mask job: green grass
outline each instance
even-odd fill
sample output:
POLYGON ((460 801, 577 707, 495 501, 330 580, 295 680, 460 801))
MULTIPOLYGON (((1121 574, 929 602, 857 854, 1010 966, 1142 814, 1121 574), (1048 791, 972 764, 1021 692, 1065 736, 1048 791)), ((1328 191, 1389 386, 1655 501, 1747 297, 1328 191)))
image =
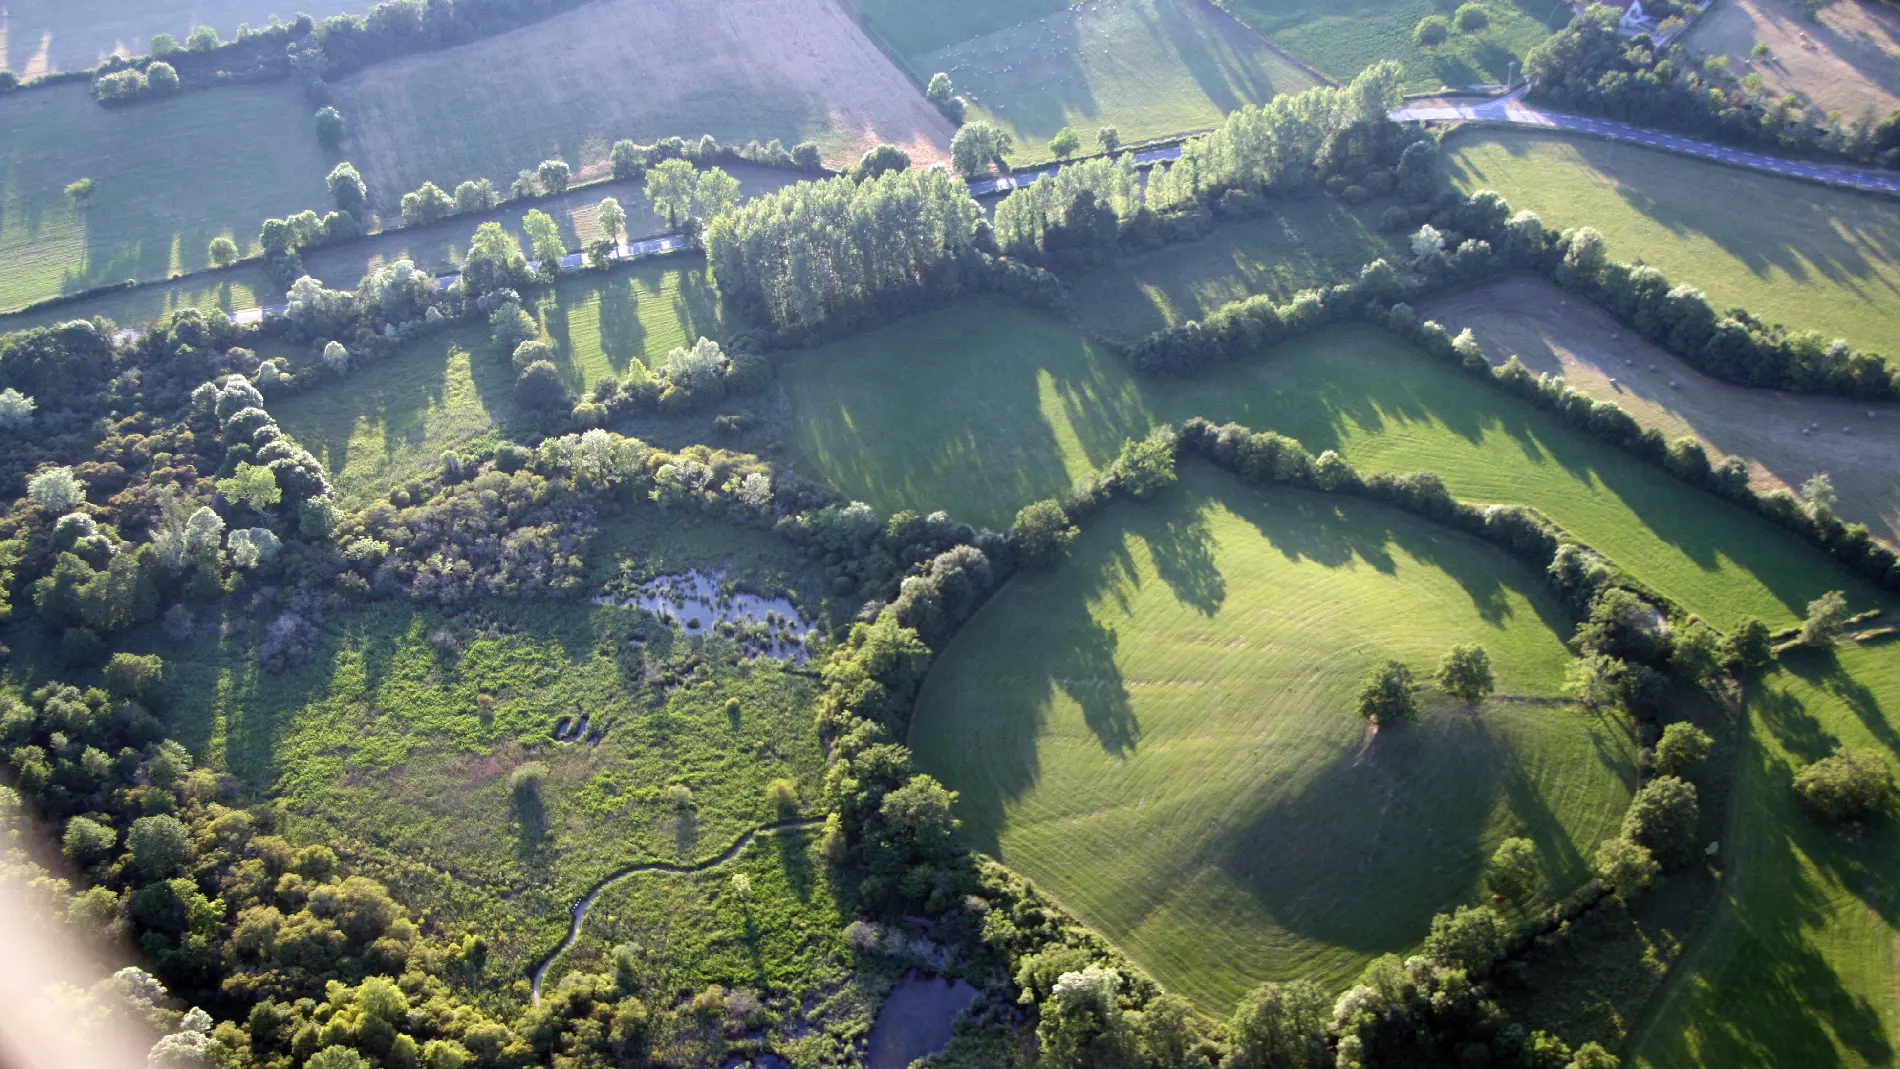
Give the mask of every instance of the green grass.
POLYGON ((1737 783, 1738 807, 1720 859, 1728 874, 1716 920, 1688 955, 1648 1025, 1636 1038, 1634 1065, 1659 1067, 1884 1066, 1894 1062, 1895 924, 1900 903, 1900 835, 1889 823, 1858 832, 1819 826, 1796 805, 1790 781, 1797 770, 1840 746, 1873 748, 1893 759, 1900 747, 1891 714, 1900 707, 1900 664, 1891 648, 1843 648, 1830 655, 1799 651, 1786 658, 1785 667, 1751 691, 1749 727, 1737 783))
POLYGON ((1318 81, 1253 34, 1217 11, 1182 0, 1097 0, 911 59, 911 66, 925 78, 937 70, 949 73, 960 94, 974 102, 970 118, 984 117, 1012 131, 1017 140, 1017 158, 1047 159, 1047 140, 1064 126, 1074 127, 1091 149, 1097 128, 1114 124, 1125 141, 1217 125, 1232 110, 1311 87, 1318 81))
POLYGON ((1150 505, 1117 505, 1091 519, 1070 560, 1052 572, 1023 577, 1001 594, 944 653, 920 699, 911 739, 921 766, 958 790, 971 841, 1017 868, 1134 957, 1164 985, 1219 1013, 1259 981, 1305 977, 1340 988, 1374 955, 1415 946, 1433 914, 1477 897, 1483 861, 1505 835, 1534 836, 1550 883, 1560 895, 1588 878, 1584 859, 1618 823, 1637 774, 1627 726, 1552 702, 1562 686, 1569 620, 1534 577, 1498 552, 1382 506, 1295 491, 1258 492, 1198 463, 1185 470, 1182 485, 1150 505), (1499 671, 1499 694, 1478 713, 1434 697, 1420 724, 1370 735, 1351 709, 1358 679, 1387 656, 1427 671, 1446 647, 1466 641, 1485 644, 1499 671))
MULTIPOLYGON (((833 886, 813 830, 793 830, 758 837, 729 864, 691 875, 637 874, 608 888, 590 912, 575 946, 549 973, 548 984, 571 972, 613 972, 611 950, 617 946, 633 946, 647 1004, 670 1003, 678 992, 719 984, 730 990, 748 990, 772 1002, 798 996, 807 998, 803 1023, 818 1025, 828 1036, 789 1040, 773 1047, 779 1053, 797 1060, 799 1047, 864 1034, 900 964, 863 970, 842 933, 852 918, 849 891, 833 886), (732 886, 733 876, 742 874, 751 882, 749 895, 741 897, 732 886)), ((690 1033, 656 1036, 655 1053, 672 1064, 705 1063, 687 1053, 697 1047, 690 1033)))
MULTIPOLYGON (((844 4, 883 45, 901 57, 920 56, 1033 19, 1063 11, 1068 5, 1066 0, 973 0, 949 5, 928 0, 843 0, 844 4)), ((921 77, 928 78, 933 71, 922 71, 921 77)))
POLYGON ((1260 219, 1219 225, 1201 241, 1170 245, 1065 279, 1075 303, 1074 318, 1092 333, 1130 343, 1160 328, 1205 316, 1223 304, 1262 292, 1283 301, 1301 290, 1354 278, 1367 262, 1393 253, 1396 241, 1378 230, 1376 221, 1388 202, 1378 201, 1354 208, 1335 198, 1314 197, 1276 205, 1272 214, 1260 219))
POLYGON ((0 333, 103 315, 121 325, 129 326, 164 320, 183 308, 220 308, 230 314, 263 305, 282 304, 285 295, 256 265, 245 265, 218 272, 120 290, 55 307, 31 312, 0 316, 0 333))
POLYGON ((1390 58, 1403 64, 1408 89, 1418 91, 1505 81, 1513 61, 1520 75, 1525 54, 1571 20, 1571 9, 1561 0, 1484 0, 1490 26, 1476 34, 1454 33, 1448 42, 1433 49, 1420 48, 1412 37, 1419 19, 1434 13, 1449 17, 1459 4, 1451 0, 1216 0, 1221 6, 1284 49, 1336 79, 1346 82, 1375 61, 1390 58))
POLYGON ((1887 353, 1900 352, 1900 204, 1875 196, 1843 191, 1633 146, 1546 134, 1474 131, 1453 136, 1445 158, 1447 171, 1462 189, 1494 188, 1518 208, 1535 210, 1550 227, 1594 226, 1605 234, 1612 258, 1653 264, 1677 282, 1700 287, 1720 307, 1741 306, 1768 321, 1845 337, 1860 347, 1887 353))
POLYGON ((0 309, 16 308, 38 299, 129 279, 150 280, 206 266, 209 240, 229 234, 243 247, 253 246, 263 219, 327 204, 324 177, 331 165, 308 132, 310 116, 297 91, 285 85, 220 87, 218 92, 188 92, 174 99, 115 109, 98 107, 82 84, 18 93, 0 101, 0 309), (90 200, 77 208, 64 194, 66 185, 84 176, 95 182, 90 200), (180 151, 132 152, 155 138, 180 151))
POLYGON ((1125 440, 1155 423, 1198 415, 1291 434, 1314 452, 1334 448, 1363 470, 1438 471, 1463 499, 1533 504, 1688 608, 1724 626, 1746 614, 1787 621, 1823 590, 1845 585, 1856 600, 1872 596, 1801 542, 1740 509, 1688 490, 1655 467, 1583 435, 1367 326, 1333 328, 1188 380, 1144 380, 1068 325, 1000 298, 960 304, 804 354, 781 371, 793 408, 793 440, 806 469, 881 510, 942 508, 969 522, 1004 527, 1023 503, 1060 493, 1078 476, 1109 463, 1125 440))
MULTIPOLYGON (((422 337, 350 375, 270 403, 269 407, 287 432, 322 461, 345 502, 359 503, 414 475, 434 468, 443 451, 502 428, 521 417, 511 396, 515 374, 507 354, 494 353, 485 327, 468 326, 422 337)), ((648 365, 699 336, 720 336, 721 326, 702 262, 661 259, 607 274, 569 277, 529 301, 559 356, 558 365, 575 391, 582 391, 611 374, 624 382, 641 380, 648 365)))

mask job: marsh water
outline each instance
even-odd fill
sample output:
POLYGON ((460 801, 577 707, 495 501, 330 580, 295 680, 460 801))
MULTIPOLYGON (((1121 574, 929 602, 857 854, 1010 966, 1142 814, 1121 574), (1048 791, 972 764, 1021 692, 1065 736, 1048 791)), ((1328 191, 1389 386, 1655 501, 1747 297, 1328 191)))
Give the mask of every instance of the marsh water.
POLYGON ((962 980, 950 981, 935 977, 925 978, 912 973, 901 982, 881 1007, 869 1036, 866 1069, 905 1069, 911 1062, 939 1051, 950 1041, 954 1019, 975 1000, 978 990, 962 980))

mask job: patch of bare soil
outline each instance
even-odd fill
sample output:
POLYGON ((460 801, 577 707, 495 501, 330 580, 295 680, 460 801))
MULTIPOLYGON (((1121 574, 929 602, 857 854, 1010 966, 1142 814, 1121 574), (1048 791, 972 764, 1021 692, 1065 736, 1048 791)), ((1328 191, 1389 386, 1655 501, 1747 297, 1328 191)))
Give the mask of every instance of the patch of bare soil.
POLYGON ((1900 405, 1741 387, 1711 378, 1614 321, 1600 309, 1538 280, 1513 278, 1424 304, 1420 312, 1454 332, 1470 328, 1489 359, 1500 364, 1514 354, 1533 372, 1561 374, 1575 390, 1618 403, 1645 427, 1655 427, 1671 438, 1693 434, 1717 457, 1738 456, 1748 460, 1757 488, 1785 487, 1794 490, 1815 472, 1828 472, 1840 497, 1839 512, 1844 518, 1866 523, 1878 538, 1900 540, 1900 405))
POLYGON ((1900 104, 1900 9, 1876 0, 1835 0, 1822 8, 1814 21, 1805 17, 1802 0, 1718 0, 1683 42, 1703 56, 1728 56, 1731 72, 1739 76, 1758 71, 1771 89, 1803 95, 1825 111, 1839 111, 1851 121, 1871 105, 1882 118, 1900 104), (1769 55, 1757 58, 1750 53, 1758 42, 1769 45, 1769 55))

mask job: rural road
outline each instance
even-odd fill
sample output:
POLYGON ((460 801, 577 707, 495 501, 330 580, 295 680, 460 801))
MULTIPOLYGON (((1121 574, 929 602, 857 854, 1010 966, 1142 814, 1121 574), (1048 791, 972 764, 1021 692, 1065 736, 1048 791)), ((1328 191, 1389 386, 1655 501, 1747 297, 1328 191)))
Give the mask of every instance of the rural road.
MULTIPOLYGON (((1522 90, 1509 96, 1468 102, 1442 99, 1419 101, 1389 112, 1393 121, 1484 121, 1540 129, 1571 131, 1698 156, 1727 164, 1877 192, 1900 193, 1900 177, 1853 167, 1793 160, 1720 145, 1619 122, 1543 110, 1523 103, 1522 90)), ((970 192, 978 197, 1009 192, 1061 169, 1057 163, 999 178, 970 182, 970 192)), ((1134 159, 1139 166, 1177 159, 1182 150, 1176 145, 1137 151, 1134 159)))
POLYGON ((1900 193, 1900 177, 1858 168, 1788 159, 1720 145, 1619 122, 1543 110, 1523 103, 1520 91, 1507 97, 1469 102, 1446 100, 1421 101, 1392 111, 1389 116, 1396 121, 1486 121, 1526 127, 1571 131, 1693 155, 1727 164, 1877 192, 1900 193))

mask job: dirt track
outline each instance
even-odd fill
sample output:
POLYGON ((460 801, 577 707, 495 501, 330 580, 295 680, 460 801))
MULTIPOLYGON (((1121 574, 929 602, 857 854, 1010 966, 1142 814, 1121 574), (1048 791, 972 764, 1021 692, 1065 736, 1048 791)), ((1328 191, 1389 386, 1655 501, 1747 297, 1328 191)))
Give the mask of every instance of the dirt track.
POLYGON ((1745 388, 1710 378, 1621 326, 1599 309, 1539 281, 1520 279, 1500 282, 1424 304, 1419 311, 1455 332, 1470 327, 1491 361, 1501 363, 1514 353, 1532 371, 1562 374, 1573 387, 1596 397, 1614 400, 1646 427, 1653 426, 1672 438, 1692 433, 1720 456, 1736 455, 1748 459, 1758 487, 1784 486, 1794 490, 1814 472, 1828 472, 1839 494, 1841 516, 1867 524, 1879 538, 1900 540, 1900 405, 1745 388))

